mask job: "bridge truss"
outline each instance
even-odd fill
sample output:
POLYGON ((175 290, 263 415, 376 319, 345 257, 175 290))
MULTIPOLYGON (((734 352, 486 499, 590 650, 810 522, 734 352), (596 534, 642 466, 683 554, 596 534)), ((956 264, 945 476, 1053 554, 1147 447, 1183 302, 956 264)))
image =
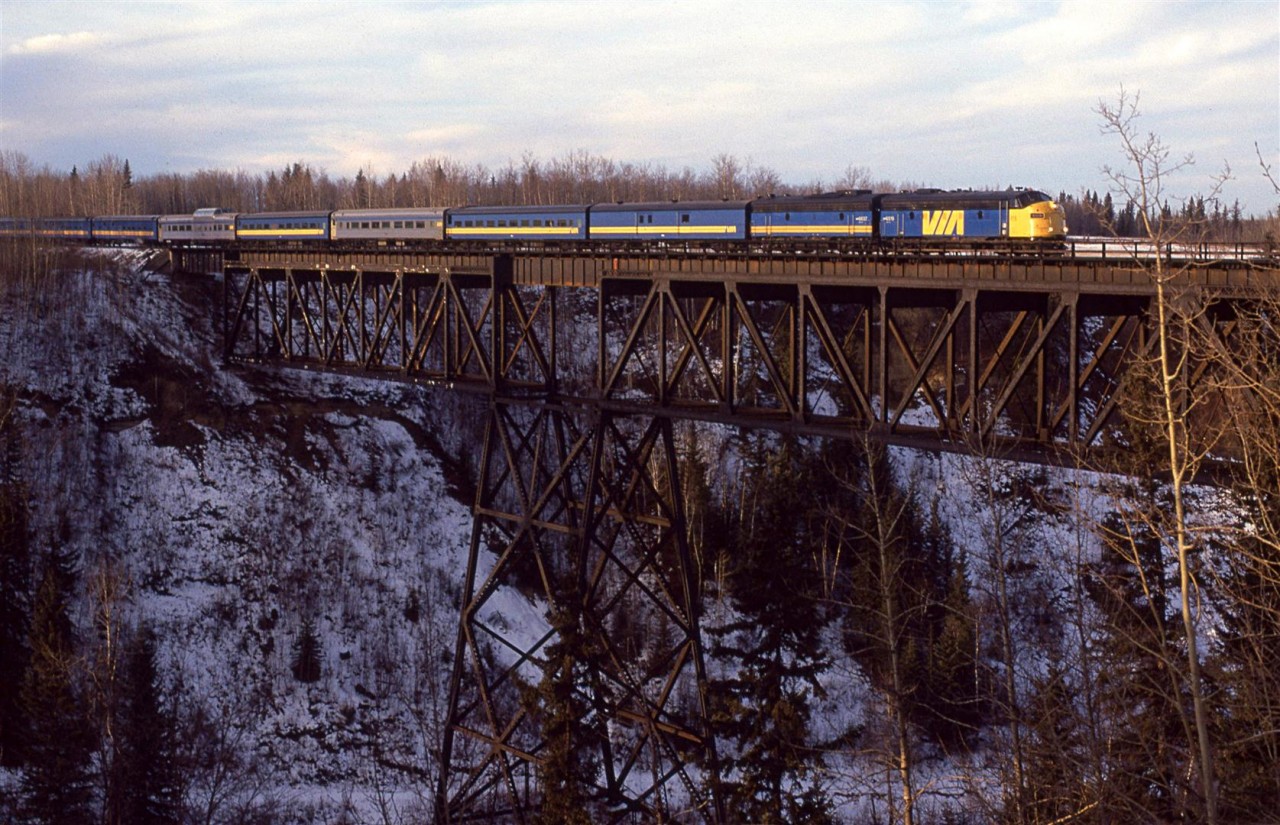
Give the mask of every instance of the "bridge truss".
MULTIPOLYGON (((722 821, 698 616, 699 579, 687 543, 672 420, 689 419, 839 437, 865 432, 888 442, 961 451, 980 445, 999 454, 1055 461, 1125 446, 1129 435, 1121 410, 1125 381, 1151 361, 1155 339, 1148 315, 1154 292, 1145 274, 1131 266, 938 260, 917 262, 663 259, 443 258, 290 259, 286 252, 225 264, 223 327, 227 359, 369 374, 486 393, 490 401, 455 656, 440 792, 439 821, 527 821, 566 776, 576 776, 575 798, 618 821, 722 821), (496 608, 502 593, 519 593, 531 607, 523 627, 507 627, 496 608), (640 626, 664 628, 658 635, 636 633, 640 626)), ((1228 353, 1236 306, 1256 291, 1258 274, 1233 268, 1208 274, 1222 283, 1190 284, 1206 307, 1196 318, 1228 353)), ((1187 387, 1206 377, 1207 362, 1188 365, 1187 387)))

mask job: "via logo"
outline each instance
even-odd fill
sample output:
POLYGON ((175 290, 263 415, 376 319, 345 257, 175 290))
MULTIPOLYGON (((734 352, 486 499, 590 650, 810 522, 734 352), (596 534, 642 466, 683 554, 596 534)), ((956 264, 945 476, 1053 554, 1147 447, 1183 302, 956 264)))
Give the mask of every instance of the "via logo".
POLYGON ((964 210, 959 210, 922 211, 922 235, 964 235, 964 210))

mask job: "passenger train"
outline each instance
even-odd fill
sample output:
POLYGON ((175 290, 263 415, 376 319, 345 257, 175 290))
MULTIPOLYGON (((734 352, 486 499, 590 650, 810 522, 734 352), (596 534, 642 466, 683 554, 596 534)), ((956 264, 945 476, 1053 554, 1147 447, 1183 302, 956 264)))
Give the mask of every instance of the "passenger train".
POLYGON ((0 218, 0 237, 33 236, 96 243, 133 243, 181 246, 276 245, 492 247, 496 246, 665 245, 688 242, 777 247, 821 246, 844 249, 880 247, 915 248, 939 242, 977 244, 996 242, 1042 244, 1066 238, 1065 211, 1044 192, 1021 188, 991 191, 925 189, 892 194, 874 194, 867 189, 814 195, 769 197, 746 201, 681 201, 534 206, 476 206, 253 213, 231 213, 218 209, 201 209, 190 215, 113 216, 74 218, 0 218))

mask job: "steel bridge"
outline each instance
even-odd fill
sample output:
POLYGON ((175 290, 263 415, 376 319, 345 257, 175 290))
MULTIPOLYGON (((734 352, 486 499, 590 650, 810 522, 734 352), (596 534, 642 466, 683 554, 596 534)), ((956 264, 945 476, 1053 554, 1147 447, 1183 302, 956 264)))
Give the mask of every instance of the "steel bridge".
MULTIPOLYGON (((716 791, 717 755, 708 720, 697 579, 688 548, 673 420, 687 419, 837 437, 866 433, 890 443, 1060 461, 1126 445, 1122 386, 1135 367, 1151 359, 1155 339, 1149 317, 1155 290, 1147 265, 1132 255, 851 257, 789 254, 436 254, 390 250, 315 253, 280 249, 244 251, 224 261, 224 352, 228 360, 360 373, 484 393, 490 400, 451 686, 450 721, 443 747, 438 821, 527 821, 543 799, 542 770, 557 753, 537 691, 558 690, 576 712, 573 747, 598 766, 580 784, 595 816, 620 821, 724 821, 716 791), (541 608, 540 626, 508 629, 492 605, 499 588, 513 588, 541 608)), ((1280 265, 1271 260, 1176 260, 1175 294, 1202 301, 1198 322, 1228 351, 1238 308, 1280 288, 1280 265)), ((200 252, 177 251, 175 266, 193 271, 209 265, 200 252)), ((1189 364, 1183 379, 1190 389, 1211 365, 1189 364)))

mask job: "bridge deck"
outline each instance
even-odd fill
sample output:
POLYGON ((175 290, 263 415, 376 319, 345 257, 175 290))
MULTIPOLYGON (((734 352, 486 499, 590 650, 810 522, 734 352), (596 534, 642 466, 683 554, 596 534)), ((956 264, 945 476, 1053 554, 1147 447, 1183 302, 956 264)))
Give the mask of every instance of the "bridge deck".
MULTIPOLYGON (((597 288, 607 278, 661 278, 685 281, 794 282, 828 285, 887 286, 1004 289, 1016 291, 1065 291, 1146 296, 1154 293, 1149 260, 1138 256, 1140 249, 1102 250, 1092 246, 1049 257, 1004 257, 993 254, 957 254, 866 257, 808 254, 574 254, 545 251, 515 252, 503 255, 442 253, 392 249, 344 251, 289 249, 245 249, 228 255, 228 260, 255 267, 282 266, 364 270, 447 269, 456 274, 501 272, 516 285, 597 288)), ((1280 290, 1280 261, 1259 257, 1236 256, 1213 258, 1198 253, 1168 260, 1180 284, 1237 295, 1280 290)))

